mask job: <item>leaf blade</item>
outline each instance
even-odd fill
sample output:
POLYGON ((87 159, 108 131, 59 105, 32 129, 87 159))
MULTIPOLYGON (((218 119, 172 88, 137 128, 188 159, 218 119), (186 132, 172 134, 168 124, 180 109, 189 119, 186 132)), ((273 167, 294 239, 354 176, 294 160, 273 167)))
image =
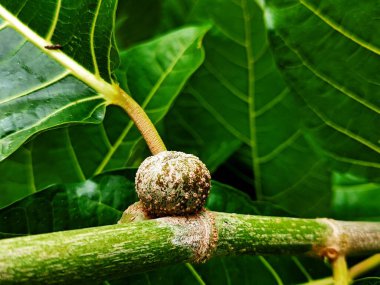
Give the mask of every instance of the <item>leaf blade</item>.
MULTIPOLYGON (((99 77, 95 76, 84 67, 66 54, 58 50, 52 50, 44 47, 51 44, 37 33, 46 34, 49 41, 59 22, 57 18, 62 8, 59 0, 52 16, 47 12, 48 16, 53 18, 50 28, 46 25, 41 26, 40 20, 29 22, 30 26, 39 26, 38 32, 34 31, 12 14, 12 9, 22 18, 29 14, 24 12, 26 8, 33 7, 44 4, 33 1, 24 1, 17 4, 5 0, 0 6, 0 16, 2 20, 0 35, 1 41, 8 43, 2 48, 0 70, 2 75, 0 84, 3 88, 0 97, 0 108, 1 112, 0 123, 0 160, 4 159, 12 153, 31 136, 46 129, 69 123, 91 123, 100 122, 104 115, 107 98, 114 96, 116 89, 99 77), (11 8, 9 12, 5 7, 11 8), (79 78, 82 82, 75 78, 79 78)), ((112 44, 109 45, 108 51, 112 49, 112 44)), ((116 4, 111 1, 109 7, 116 4)), ((108 19, 113 19, 112 14, 108 19)), ((112 39, 112 31, 109 38, 112 39)))
POLYGON ((336 171, 347 172, 372 179, 377 179, 379 171, 380 150, 377 138, 380 132, 371 126, 378 125, 380 108, 376 97, 378 92, 377 79, 372 70, 378 70, 378 27, 371 21, 366 20, 379 12, 377 5, 374 1, 367 1, 357 5, 346 5, 341 1, 331 3, 327 2, 303 1, 290 1, 284 5, 277 1, 269 1, 267 9, 268 18, 271 23, 273 41, 277 60, 290 85, 300 96, 310 111, 304 115, 308 120, 310 136, 322 155, 328 157, 336 171), (318 51, 312 51, 312 46, 318 46, 318 51), (292 15, 292 20, 286 15, 292 15), (302 20, 308 18, 306 22, 302 20))
MULTIPOLYGON (((215 25, 205 37, 204 43, 206 55, 205 62, 190 80, 186 93, 190 93, 195 99, 214 119, 215 127, 230 133, 230 136, 219 137, 223 132, 210 132, 218 138, 230 141, 239 140, 243 145, 241 153, 250 158, 250 162, 244 163, 251 172, 249 192, 260 199, 277 203, 290 211, 305 216, 319 215, 322 209, 326 215, 329 210, 328 203, 331 196, 331 179, 323 161, 310 145, 302 123, 302 115, 298 110, 299 106, 292 93, 287 87, 276 66, 268 45, 262 10, 256 3, 249 1, 227 1, 219 0, 218 5, 212 4, 207 5, 207 1, 198 2, 198 7, 191 12, 196 21, 212 21, 215 25), (305 193, 312 196, 305 200, 305 193)), ((208 122, 196 128, 207 128, 208 122)), ((188 118, 188 125, 193 122, 188 118)), ((214 143, 210 148, 217 147, 214 143)), ((231 165, 231 169, 237 166, 231 165)))

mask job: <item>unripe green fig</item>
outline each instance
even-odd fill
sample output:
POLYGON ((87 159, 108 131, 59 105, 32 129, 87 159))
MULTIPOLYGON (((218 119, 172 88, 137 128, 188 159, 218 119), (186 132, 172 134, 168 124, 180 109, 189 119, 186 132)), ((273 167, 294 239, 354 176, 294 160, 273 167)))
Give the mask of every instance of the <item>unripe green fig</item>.
POLYGON ((211 185, 211 179, 210 172, 202 161, 197 157, 193 155, 175 151, 164 151, 156 155, 146 158, 141 164, 136 174, 135 183, 137 193, 147 212, 151 217, 174 216, 179 216, 195 214, 202 210, 208 196, 211 185))

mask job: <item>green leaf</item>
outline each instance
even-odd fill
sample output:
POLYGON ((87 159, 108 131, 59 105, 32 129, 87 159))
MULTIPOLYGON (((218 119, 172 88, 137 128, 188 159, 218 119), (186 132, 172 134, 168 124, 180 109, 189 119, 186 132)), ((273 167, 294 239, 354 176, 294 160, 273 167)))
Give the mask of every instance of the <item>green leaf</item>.
POLYGON ((128 178, 118 175, 103 175, 83 182, 54 186, 34 194, 19 201, 1 210, 0 211, 0 237, 5 238, 20 235, 36 234, 80 228, 98 226, 116 223, 124 210, 137 199, 132 176, 128 178))
POLYGON ((212 173, 230 156, 241 146, 241 141, 234 136, 219 123, 208 111, 205 107, 200 104, 191 94, 184 92, 175 102, 173 107, 164 120, 165 131, 164 135, 166 144, 169 149, 173 149, 197 155, 207 166, 212 173))
MULTIPOLYGON (((158 31, 160 32, 164 32, 171 29, 189 24, 189 20, 193 17, 193 11, 196 15, 197 11, 195 11, 198 5, 203 5, 204 1, 194 0, 184 0, 180 1, 172 0, 163 0, 162 3, 161 15, 161 19, 158 31)), ((207 11, 206 6, 203 6, 204 10, 207 11)))
MULTIPOLYGON (((81 181, 107 170, 123 168, 127 166, 136 166, 147 154, 141 155, 139 151, 143 142, 139 133, 123 110, 117 107, 109 106, 104 120, 101 124, 77 126, 46 132, 40 135, 25 146, 8 159, 0 163, 0 168, 5 174, 0 181, 2 196, 0 200, 0 208, 28 194, 58 183, 67 183, 81 181), (16 179, 15 173, 19 174, 16 179)), ((203 51, 199 43, 208 27, 188 27, 137 46, 121 54, 121 67, 118 71, 119 79, 122 83, 128 81, 129 86, 122 86, 130 89, 135 99, 141 103, 154 123, 158 122, 167 112, 182 86, 203 60, 203 51)))
POLYGON ((366 278, 362 278, 354 281, 353 285, 374 285, 379 283, 380 282, 380 278, 378 277, 368 277, 366 278))
POLYGON ((118 2, 116 29, 117 41, 119 49, 125 49, 144 40, 147 40, 155 35, 155 33, 159 26, 162 9, 162 4, 163 0, 147 1, 124 0, 118 2))
POLYGON ((309 118, 310 135, 319 151, 331 160, 338 171, 345 172, 378 180, 380 164, 380 146, 379 141, 380 129, 376 126, 380 125, 379 82, 377 71, 380 67, 379 59, 380 51, 379 35, 380 30, 376 22, 367 19, 373 19, 380 13, 380 8, 377 1, 373 0, 347 3, 347 1, 322 1, 304 0, 284 1, 270 0, 266 11, 268 24, 272 31, 275 52, 279 66, 288 80, 289 84, 302 98, 306 107, 305 118, 309 118))
POLYGON ((167 123, 171 131, 168 142, 181 149, 190 149, 186 143, 187 137, 193 144, 193 152, 202 154, 215 152, 221 159, 215 163, 216 166, 225 160, 236 148, 236 139, 249 147, 244 156, 250 157, 249 166, 254 177, 249 178, 259 200, 270 201, 284 208, 290 212, 305 216, 326 215, 329 210, 329 201, 331 197, 331 185, 330 174, 323 161, 311 148, 304 133, 301 117, 293 95, 288 89, 275 65, 267 40, 262 10, 254 1, 231 1, 227 0, 209 1, 198 1, 197 6, 192 9, 192 21, 213 22, 213 27, 205 37, 204 44, 206 55, 205 62, 190 80, 181 100, 196 106, 202 111, 197 119, 187 114, 192 112, 183 107, 178 110, 173 108, 173 115, 167 123), (223 156, 218 150, 222 145, 227 147, 223 156), (182 142, 175 137, 182 138, 182 142), (201 141, 208 142, 202 145, 201 141))
POLYGON ((348 174, 344 175, 337 173, 334 175, 333 200, 333 209, 334 217, 338 219, 351 220, 367 220, 380 221, 380 209, 379 205, 380 197, 380 184, 376 183, 370 183, 365 179, 353 176, 348 174))
POLYGON ((111 82, 113 69, 118 61, 112 33, 114 16, 111 12, 115 9, 116 1, 112 0, 95 2, 91 1, 80 1, 70 7, 60 1, 8 1, 2 0, 0 8, 0 40, 1 44, 0 61, 0 84, 1 88, 0 101, 0 160, 4 159, 17 149, 24 142, 33 135, 49 128, 69 123, 92 123, 99 122, 103 119, 106 103, 105 98, 112 95, 114 91, 110 84, 106 83, 100 76, 111 82), (45 48, 54 43, 62 45, 62 51, 45 48))

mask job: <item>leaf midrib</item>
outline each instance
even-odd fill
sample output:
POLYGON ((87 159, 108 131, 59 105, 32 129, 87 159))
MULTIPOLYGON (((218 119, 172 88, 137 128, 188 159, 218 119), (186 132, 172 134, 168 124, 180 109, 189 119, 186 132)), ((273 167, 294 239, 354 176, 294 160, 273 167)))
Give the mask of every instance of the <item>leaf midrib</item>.
MULTIPOLYGON (((324 124, 334 129, 340 133, 352 139, 374 151, 380 154, 380 147, 379 147, 370 141, 356 134, 336 123, 330 118, 326 115, 321 112, 316 108, 310 105, 310 103, 305 100, 304 101, 310 109, 314 113, 324 122, 324 124)), ((341 88, 337 88, 337 86, 331 85, 331 79, 329 83, 324 76, 322 79, 319 75, 314 72, 314 69, 305 62, 299 52, 292 47, 283 37, 279 35, 284 44, 297 56, 304 66, 310 70, 314 75, 330 85, 351 99, 356 101, 365 107, 377 113, 380 111, 377 107, 368 102, 363 99, 359 98, 356 94, 344 92, 346 90, 341 88)))
POLYGON ((295 49, 282 35, 278 35, 286 46, 295 54, 304 66, 308 69, 317 77, 344 95, 359 103, 364 107, 380 115, 380 108, 375 105, 369 101, 365 100, 364 98, 357 94, 352 91, 345 86, 340 84, 331 78, 326 74, 316 69, 299 50, 295 49))
POLYGON ((247 0, 241 0, 241 6, 243 14, 244 25, 245 39, 245 47, 247 59, 248 76, 247 81, 248 79, 248 98, 250 137, 250 141, 252 157, 252 162, 254 175, 255 179, 254 181, 257 198, 259 201, 262 197, 261 172, 260 165, 258 159, 257 138, 256 134, 257 128, 256 124, 255 103, 255 83, 254 64, 255 62, 253 53, 251 29, 251 20, 249 15, 247 12, 248 9, 247 4, 247 0))
POLYGON ((348 31, 344 28, 336 23, 331 19, 320 13, 317 8, 308 2, 304 0, 298 0, 301 4, 311 12, 318 17, 329 26, 333 29, 338 32, 345 37, 354 42, 360 46, 378 55, 380 55, 380 48, 377 47, 368 42, 361 38, 357 35, 348 31))
POLYGON ((0 17, 11 27, 32 43, 44 53, 68 70, 77 78, 85 83, 97 92, 102 95, 104 99, 110 103, 117 101, 114 99, 120 96, 117 88, 104 80, 104 79, 92 73, 66 54, 59 50, 50 50, 43 47, 53 44, 51 42, 43 38, 37 34, 1 5, 0 6, 0 17))

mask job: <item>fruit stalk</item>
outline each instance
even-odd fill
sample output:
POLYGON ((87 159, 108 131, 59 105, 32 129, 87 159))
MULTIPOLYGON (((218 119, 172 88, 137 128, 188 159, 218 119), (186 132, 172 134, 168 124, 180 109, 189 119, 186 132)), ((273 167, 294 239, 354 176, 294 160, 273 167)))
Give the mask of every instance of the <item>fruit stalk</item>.
POLYGON ((119 106, 124 109, 135 124, 138 129, 146 142, 152 154, 154 155, 166 150, 166 147, 163 141, 155 127, 148 116, 138 103, 130 96, 117 86, 115 86, 119 92, 119 96, 115 96, 111 101, 113 105, 114 104, 119 106))

